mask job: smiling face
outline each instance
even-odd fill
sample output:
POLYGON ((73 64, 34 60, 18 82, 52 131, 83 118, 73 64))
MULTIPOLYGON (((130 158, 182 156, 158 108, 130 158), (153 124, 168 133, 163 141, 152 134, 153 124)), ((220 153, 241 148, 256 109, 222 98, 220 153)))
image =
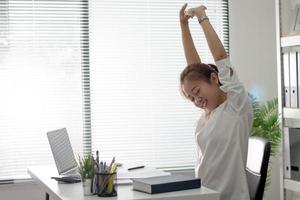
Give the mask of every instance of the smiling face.
POLYGON ((220 88, 221 85, 219 81, 218 74, 218 69, 215 65, 200 63, 195 63, 187 66, 182 72, 180 76, 181 90, 185 97, 194 103, 194 105, 200 108, 204 109, 209 112, 213 110, 226 100, 226 95, 220 88))
POLYGON ((187 98, 197 107, 210 111, 214 109, 220 104, 220 100, 223 94, 220 88, 218 77, 215 73, 212 73, 210 78, 209 81, 200 79, 191 79, 185 78, 182 83, 182 89, 185 96, 187 98))

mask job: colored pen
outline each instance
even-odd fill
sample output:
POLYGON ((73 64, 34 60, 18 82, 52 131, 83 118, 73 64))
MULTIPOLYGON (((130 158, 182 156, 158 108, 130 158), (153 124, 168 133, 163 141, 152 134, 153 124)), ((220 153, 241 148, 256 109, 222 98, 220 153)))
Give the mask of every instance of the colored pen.
POLYGON ((99 151, 97 149, 96 154, 96 161, 99 166, 99 151))
POLYGON ((115 157, 114 156, 110 164, 108 171, 110 174, 112 166, 113 165, 115 161, 115 157))

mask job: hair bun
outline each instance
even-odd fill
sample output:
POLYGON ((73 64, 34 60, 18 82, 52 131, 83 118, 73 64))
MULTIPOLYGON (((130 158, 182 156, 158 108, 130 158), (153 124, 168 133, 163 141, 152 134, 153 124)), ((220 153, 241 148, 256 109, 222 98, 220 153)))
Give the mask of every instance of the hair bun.
POLYGON ((212 64, 206 64, 211 67, 209 68, 211 68, 218 73, 219 71, 216 65, 212 64))

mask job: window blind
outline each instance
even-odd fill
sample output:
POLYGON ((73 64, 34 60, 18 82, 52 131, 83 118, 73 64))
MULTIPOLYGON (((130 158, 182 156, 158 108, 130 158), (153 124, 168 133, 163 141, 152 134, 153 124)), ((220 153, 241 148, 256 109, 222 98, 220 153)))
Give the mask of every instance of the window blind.
MULTIPOLYGON (((141 162, 157 167, 185 167, 194 165, 196 152, 194 137, 194 129, 200 114, 199 110, 181 96, 179 92, 179 74, 186 65, 181 39, 179 20, 179 10, 186 1, 132 0, 121 1, 117 0, 89 0, 90 59, 90 72, 92 135, 92 151, 99 150, 101 159, 108 160, 114 155, 120 163, 141 162)), ((210 20, 228 51, 228 2, 220 0, 188 1, 190 7, 197 6, 203 4, 207 6, 210 20)), ((213 63, 204 35, 196 19, 190 21, 190 27, 199 54, 204 62, 213 63)))
POLYGON ((0 87, 1 94, 0 103, 0 179, 11 177, 25 177, 27 166, 54 163, 46 135, 47 131, 65 127, 67 128, 73 148, 76 153, 82 152, 82 137, 83 127, 88 127, 88 123, 84 124, 85 112, 89 107, 84 105, 88 100, 88 84, 84 77, 88 76, 87 70, 88 62, 88 0, 1 0, 0 5, 0 87))

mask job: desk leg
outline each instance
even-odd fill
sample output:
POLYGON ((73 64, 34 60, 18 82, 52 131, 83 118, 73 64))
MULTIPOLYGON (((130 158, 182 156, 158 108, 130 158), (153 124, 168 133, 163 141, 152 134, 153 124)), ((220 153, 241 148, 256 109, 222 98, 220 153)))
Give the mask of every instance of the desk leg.
POLYGON ((45 198, 47 200, 51 199, 49 198, 49 194, 47 193, 46 193, 45 198))

